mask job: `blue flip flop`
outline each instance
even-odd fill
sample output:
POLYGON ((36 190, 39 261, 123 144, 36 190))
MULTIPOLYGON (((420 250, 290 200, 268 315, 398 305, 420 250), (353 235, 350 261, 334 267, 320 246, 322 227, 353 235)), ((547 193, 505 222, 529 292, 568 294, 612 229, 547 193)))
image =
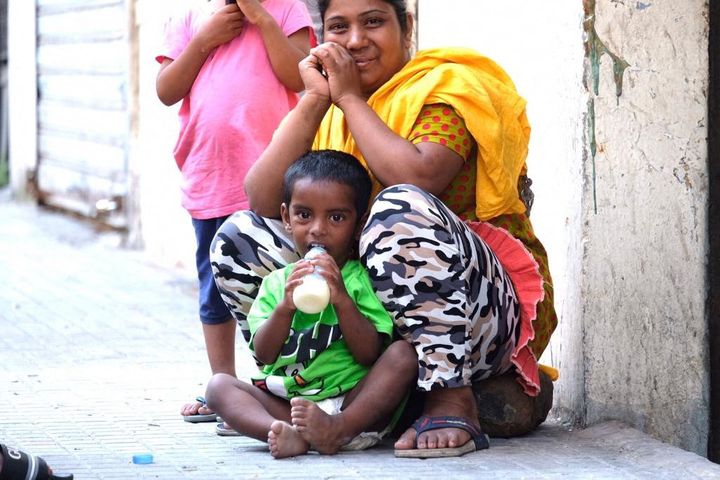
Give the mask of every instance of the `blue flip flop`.
MULTIPOLYGON (((211 422, 217 421, 217 414, 213 412, 213 413, 204 414, 184 415, 183 417, 184 421, 192 423, 211 422)), ((201 404, 201 406, 206 406, 206 399, 202 396, 198 396, 195 400, 201 404)))
POLYGON ((412 426, 416 431, 415 447, 417 447, 417 438, 423 433, 432 430, 447 428, 458 428, 466 431, 470 434, 471 439, 463 445, 458 447, 436 448, 432 449, 428 448, 422 449, 415 448, 411 449, 395 449, 393 454, 397 457, 406 458, 427 458, 456 457, 461 456, 467 453, 488 448, 489 444, 488 436, 479 429, 463 418, 452 416, 429 416, 423 415, 416 420, 412 426))

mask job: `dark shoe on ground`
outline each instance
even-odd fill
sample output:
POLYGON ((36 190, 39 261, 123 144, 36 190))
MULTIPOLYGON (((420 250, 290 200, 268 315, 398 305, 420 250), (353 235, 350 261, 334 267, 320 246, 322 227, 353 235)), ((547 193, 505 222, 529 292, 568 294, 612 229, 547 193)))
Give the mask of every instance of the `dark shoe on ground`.
POLYGON ((461 417, 447 416, 428 416, 422 415, 412 426, 416 431, 416 441, 422 433, 432 430, 447 428, 457 428, 467 431, 471 437, 465 444, 458 447, 413 449, 395 449, 394 453, 396 457, 407 458, 427 458, 456 457, 461 456, 467 453, 488 448, 489 442, 487 437, 484 433, 461 417))
POLYGON ((541 391, 537 397, 531 397, 525 394, 521 386, 516 379, 516 374, 512 372, 474 383, 473 388, 478 408, 478 420, 484 432, 492 437, 511 437, 523 435, 531 432, 545 420, 553 402, 553 383, 545 373, 540 370, 540 381, 541 391))
POLYGON ((192 423, 211 422, 217 421, 217 414, 211 411, 207 408, 205 399, 202 395, 195 398, 195 404, 197 407, 192 409, 198 413, 187 415, 182 415, 184 420, 184 421, 192 423), (201 414, 201 410, 206 411, 201 414))
POLYGON ((0 480, 71 480, 74 478, 72 474, 66 475, 59 475, 53 474, 44 459, 40 457, 30 455, 19 450, 10 448, 0 443, 0 451, 2 455, 2 463, 0 463, 0 480))

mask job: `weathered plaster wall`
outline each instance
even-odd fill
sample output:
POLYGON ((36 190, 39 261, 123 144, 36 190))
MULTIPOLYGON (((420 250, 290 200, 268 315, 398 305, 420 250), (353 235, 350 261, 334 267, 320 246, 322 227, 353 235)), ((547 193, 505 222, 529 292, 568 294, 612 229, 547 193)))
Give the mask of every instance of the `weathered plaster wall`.
MULTIPOLYGON (((593 96, 596 156, 587 160, 585 227, 586 254, 582 273, 587 415, 588 424, 611 418, 620 419, 675 445, 705 455, 707 446, 708 422, 708 356, 704 314, 705 280, 707 179, 706 170, 707 41, 707 0, 637 2, 633 0, 598 0, 594 8, 597 37, 619 60, 627 62, 620 98, 616 97, 617 84, 609 54, 599 57, 598 94, 593 96)), ((593 1, 585 2, 592 14, 593 1)))
POLYGON ((550 8, 530 0, 457 0, 450 3, 439 0, 419 0, 419 48, 446 45, 469 45, 498 60, 514 78, 519 90, 527 99, 533 134, 528 163, 536 195, 533 223, 549 251, 560 323, 549 350, 542 360, 561 369, 561 379, 556 385, 555 414, 564 419, 592 423, 606 419, 620 419, 676 445, 704 455, 707 441, 708 403, 707 337, 704 317, 707 183, 706 168, 707 4, 706 0, 645 2, 625 0, 565 1, 550 8), (588 53, 586 89, 578 78, 583 70, 580 29, 587 29, 584 39, 593 47, 588 53), (583 25, 583 7, 591 14, 583 25))
POLYGON ((531 216, 536 232, 547 248, 554 282, 559 324, 548 349, 540 361, 560 369, 560 379, 555 385, 554 415, 572 423, 582 421, 584 388, 581 319, 580 276, 582 257, 582 236, 584 119, 587 106, 587 95, 583 85, 582 3, 578 0, 556 0, 550 9, 545 3, 534 0, 453 0, 419 0, 419 48, 459 45, 472 47, 497 61, 512 77, 519 91, 528 101, 527 109, 532 131, 528 162, 529 174, 534 183, 535 203, 531 216))

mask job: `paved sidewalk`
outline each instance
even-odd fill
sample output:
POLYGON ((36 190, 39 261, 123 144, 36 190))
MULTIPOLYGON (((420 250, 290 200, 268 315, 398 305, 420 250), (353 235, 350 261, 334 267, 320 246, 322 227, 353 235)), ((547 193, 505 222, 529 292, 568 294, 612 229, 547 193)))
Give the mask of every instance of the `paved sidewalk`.
MULTIPOLYGON (((263 443, 241 437, 225 438, 214 435, 214 424, 188 424, 179 417, 180 405, 202 392, 209 374, 195 304, 195 283, 192 272, 168 270, 154 265, 140 252, 123 250, 115 233, 98 234, 89 224, 27 205, 16 205, 0 195, 0 436, 0 441, 42 456, 60 473, 74 473, 76 479, 187 479, 298 478, 331 479, 368 478, 381 479, 402 478, 503 479, 530 478, 659 479, 720 478, 720 467, 698 456, 658 442, 615 421, 575 432, 558 425, 543 425, 535 434, 519 439, 491 439, 491 449, 459 458, 430 460, 394 459, 389 444, 364 452, 273 460, 263 443), (134 465, 131 460, 133 453, 153 453, 154 464, 134 465)), ((251 364, 240 341, 239 375, 246 375, 251 364)))

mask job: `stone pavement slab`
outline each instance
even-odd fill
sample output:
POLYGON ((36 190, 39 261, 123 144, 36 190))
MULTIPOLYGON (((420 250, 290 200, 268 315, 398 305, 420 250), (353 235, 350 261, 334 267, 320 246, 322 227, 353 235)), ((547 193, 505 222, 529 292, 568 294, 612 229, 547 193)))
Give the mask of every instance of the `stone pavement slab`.
MULTIPOLYGON (((179 407, 202 392, 209 375, 200 326, 196 318, 196 292, 193 272, 156 266, 141 252, 124 249, 119 234, 101 231, 87 223, 68 216, 0 199, 0 441, 44 457, 59 473, 74 473, 76 479, 195 479, 294 478, 345 479, 360 478, 545 479, 566 478, 621 479, 720 478, 720 467, 692 453, 668 446, 620 423, 612 422, 577 431, 558 424, 546 424, 529 436, 512 439, 491 439, 491 449, 461 457, 429 460, 395 459, 389 442, 369 451, 326 456, 314 455, 274 461, 263 443, 243 437, 217 437, 212 424, 191 424, 180 420, 179 407), (153 453, 154 464, 133 465, 132 454, 153 453)), ((253 367, 241 339, 238 343, 240 376, 247 376, 253 367)))

